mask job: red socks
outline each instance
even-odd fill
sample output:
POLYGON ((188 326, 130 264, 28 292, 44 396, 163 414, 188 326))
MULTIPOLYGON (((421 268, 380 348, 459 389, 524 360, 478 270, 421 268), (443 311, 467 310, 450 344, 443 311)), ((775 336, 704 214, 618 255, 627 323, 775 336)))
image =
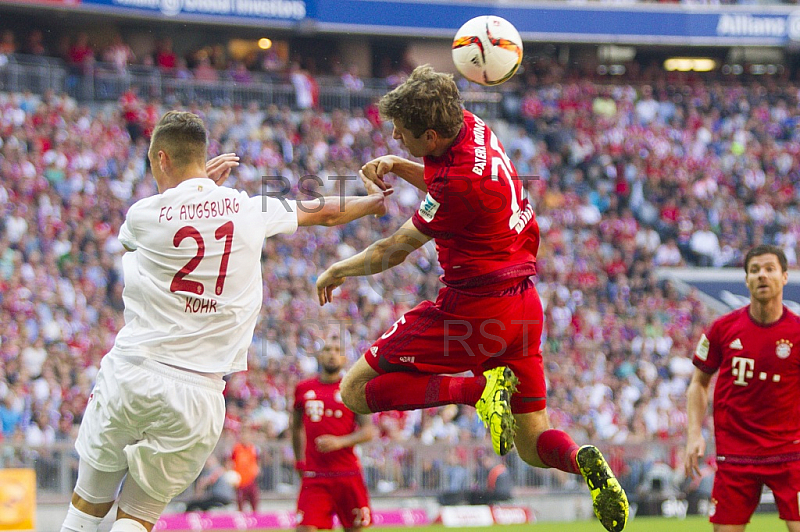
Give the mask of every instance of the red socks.
POLYGON ((576 457, 579 447, 566 432, 554 429, 550 429, 541 433, 537 441, 537 452, 542 462, 549 466, 569 473, 580 474, 576 461, 576 457))
POLYGON ((377 412, 391 410, 412 410, 451 404, 457 404, 474 405, 480 398, 486 384, 486 379, 482 375, 474 377, 452 377, 440 375, 426 375, 398 372, 381 375, 370 380, 366 385, 365 392, 367 404, 372 412, 377 412))
MULTIPOLYGON (((486 383, 485 377, 452 377, 440 375, 425 375, 410 373, 397 372, 384 374, 372 379, 366 384, 365 391, 367 404, 372 412, 392 410, 413 410, 451 404, 474 405, 480 398, 486 383)), ((542 462, 548 466, 573 474, 580 474, 576 460, 578 446, 565 431, 550 429, 543 432, 537 440, 537 451, 542 462)))

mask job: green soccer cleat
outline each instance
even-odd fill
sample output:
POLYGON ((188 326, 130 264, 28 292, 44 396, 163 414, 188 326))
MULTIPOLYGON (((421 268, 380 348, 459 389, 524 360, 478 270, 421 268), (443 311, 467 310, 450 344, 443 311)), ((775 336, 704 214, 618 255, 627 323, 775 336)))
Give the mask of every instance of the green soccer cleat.
POLYGON ((629 505, 625 492, 616 478, 599 450, 594 445, 584 445, 578 451, 576 460, 580 470, 590 490, 593 500, 594 513, 604 527, 610 532, 619 532, 623 530, 626 524, 629 513, 629 505))
POLYGON ((516 392, 519 381, 510 368, 506 367, 497 367, 484 372, 486 383, 482 396, 475 405, 478 415, 490 432, 494 451, 500 456, 504 456, 513 448, 516 429, 516 423, 511 411, 511 395, 516 392))

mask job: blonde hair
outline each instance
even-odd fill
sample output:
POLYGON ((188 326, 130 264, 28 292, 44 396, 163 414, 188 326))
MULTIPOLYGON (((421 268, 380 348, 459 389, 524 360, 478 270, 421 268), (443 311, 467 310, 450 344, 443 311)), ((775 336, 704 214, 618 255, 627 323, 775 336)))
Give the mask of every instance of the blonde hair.
POLYGON ((190 112, 174 111, 168 111, 160 120, 153 130, 149 152, 154 156, 159 150, 167 153, 177 167, 187 166, 192 163, 198 163, 204 167, 207 153, 208 138, 204 123, 200 117, 190 112))
POLYGON ((397 119, 418 138, 427 130, 432 129, 445 138, 455 137, 463 124, 463 113, 460 94, 451 74, 437 73, 428 65, 416 67, 406 81, 381 98, 379 105, 380 114, 385 118, 391 120, 397 119))

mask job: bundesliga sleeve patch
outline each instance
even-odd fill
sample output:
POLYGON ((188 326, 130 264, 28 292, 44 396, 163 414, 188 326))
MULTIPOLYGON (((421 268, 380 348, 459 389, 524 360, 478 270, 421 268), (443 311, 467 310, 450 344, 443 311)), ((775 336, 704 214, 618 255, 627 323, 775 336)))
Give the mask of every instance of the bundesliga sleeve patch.
POLYGON ((705 334, 702 334, 695 351, 695 356, 702 361, 706 361, 709 353, 710 343, 708 339, 705 334))
POLYGON ((431 222, 434 218, 439 207, 440 207, 440 203, 438 202, 428 193, 425 198, 421 204, 418 212, 423 219, 427 222, 431 222))

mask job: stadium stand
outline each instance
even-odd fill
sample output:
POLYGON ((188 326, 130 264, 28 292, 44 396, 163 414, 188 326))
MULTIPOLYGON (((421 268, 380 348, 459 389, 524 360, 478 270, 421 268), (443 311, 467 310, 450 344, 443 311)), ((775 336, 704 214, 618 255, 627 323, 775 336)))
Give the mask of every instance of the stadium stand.
MULTIPOLYGON (((676 79, 647 69, 612 81, 589 79, 542 60, 505 87, 506 96, 493 121, 521 175, 532 176, 527 185, 543 235, 537 284, 547 310, 545 349, 553 423, 577 438, 625 446, 627 456, 611 451, 628 486, 637 486, 652 460, 676 466, 675 445, 660 446, 655 454, 637 451, 645 441, 673 441, 685 428, 683 396, 692 367, 687 354, 712 315, 699 300, 654 277, 654 266, 740 265, 740 250, 759 241, 780 244, 796 267, 800 225, 797 211, 800 149, 798 87, 788 79, 713 76, 676 79)), ((100 361, 123 322, 118 230, 129 204, 156 191, 146 166, 147 131, 166 107, 182 107, 202 115, 213 137, 209 155, 236 151, 242 161, 229 185, 257 194, 288 179, 294 196, 316 190, 336 191, 332 176, 355 176, 362 162, 378 155, 403 152, 376 116, 372 97, 323 102, 298 97, 302 83, 289 83, 284 102, 267 104, 254 92, 242 93, 238 102, 223 96, 230 82, 203 79, 207 92, 194 92, 191 103, 174 94, 139 92, 137 85, 91 83, 99 103, 75 100, 86 71, 67 70, 60 91, 0 92, 0 361, 0 388, 4 467, 30 462, 44 443, 72 440, 100 361)), ((264 302, 250 355, 250 372, 232 375, 227 386, 228 417, 221 449, 230 444, 242 424, 258 426, 272 445, 264 455, 263 488, 276 490, 294 477, 287 464, 288 393, 296 381, 314 373, 322 323, 341 322, 353 358, 417 300, 435 297, 438 273, 434 252, 423 248, 409 264, 370 280, 348 281, 332 308, 320 311, 313 288, 318 269, 391 232, 417 208, 420 198, 412 188, 399 183, 388 216, 264 243, 264 302)), ((368 448, 363 458, 370 486, 380 491, 421 490, 460 485, 465 462, 477 476, 486 434, 470 408, 448 407, 421 412, 375 416, 386 448, 368 448), (442 442, 454 447, 464 461, 409 450, 442 442)), ((348 70, 349 77, 324 79, 319 94, 360 93, 359 81, 379 94, 387 80, 360 79, 348 70)), ((102 54, 111 63, 92 63, 93 72, 133 67, 124 42, 102 54)), ((511 458, 508 465, 517 484, 533 486, 546 481, 511 458)), ((181 58, 169 59, 169 43, 162 43, 153 71, 181 69, 181 58)), ((255 73, 226 65, 217 75, 251 87, 255 73)), ((17 36, 4 32, 0 48, 13 62, 17 36)), ((72 48, 73 66, 86 66, 86 42, 72 48)), ((44 480, 53 478, 54 461, 36 455, 44 480)), ((546 482, 568 488, 570 480, 551 475, 546 482)), ((26 40, 29 54, 37 45, 34 35, 26 40)), ((301 74, 288 64, 282 75, 301 74)), ((5 88, 14 81, 0 72, 5 88)))

